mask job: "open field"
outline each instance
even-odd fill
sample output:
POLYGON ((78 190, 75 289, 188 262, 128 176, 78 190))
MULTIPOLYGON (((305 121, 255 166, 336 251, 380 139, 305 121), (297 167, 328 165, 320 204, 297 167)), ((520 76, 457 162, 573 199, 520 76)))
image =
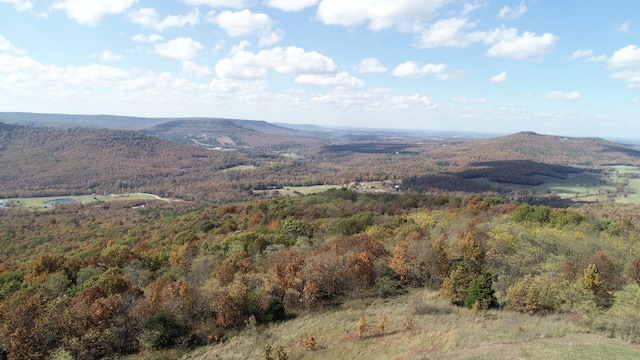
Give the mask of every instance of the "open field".
POLYGON ((334 310, 302 315, 296 319, 267 327, 249 328, 222 344, 200 349, 182 358, 199 360, 212 359, 262 359, 264 346, 268 345, 275 349, 281 346, 291 359, 542 359, 640 359, 640 348, 620 340, 591 333, 578 322, 570 320, 568 315, 558 315, 543 317, 503 311, 490 311, 484 314, 453 306, 439 297, 437 293, 430 290, 418 290, 410 294, 393 299, 370 299, 351 301, 334 310), (365 331, 359 339, 356 325, 362 317, 366 320, 365 331), (311 336, 317 345, 315 350, 305 350, 305 340, 311 336), (383 316, 388 318, 383 332, 377 325, 383 316))
POLYGON ((554 194, 565 199, 574 199, 578 201, 591 202, 608 202, 640 204, 640 179, 624 177, 625 174, 640 174, 640 168, 631 166, 612 166, 607 169, 617 170, 602 174, 604 176, 599 180, 589 173, 584 173, 566 174, 564 179, 536 175, 535 177, 543 181, 543 184, 534 186, 528 185, 504 184, 487 180, 483 178, 473 180, 482 183, 487 184, 493 187, 522 191, 526 191, 536 196, 543 196, 546 194, 554 194))
POLYGON ((137 194, 124 194, 102 195, 89 195, 67 196, 44 197, 22 198, 13 198, 2 200, 13 204, 17 207, 25 208, 33 210, 52 208, 57 205, 47 204, 47 202, 55 202, 62 199, 61 203, 81 203, 102 202, 146 200, 157 200, 170 201, 169 199, 165 199, 153 194, 135 193, 137 194))
MULTIPOLYGON (((286 186, 281 189, 265 190, 254 190, 254 194, 262 194, 266 195, 271 194, 276 194, 284 196, 296 196, 320 193, 332 189, 339 189, 345 187, 342 185, 315 185, 313 186, 286 186)), ((356 185, 350 185, 349 188, 361 192, 387 192, 394 191, 393 184, 388 181, 371 181, 367 182, 363 182, 356 185)))

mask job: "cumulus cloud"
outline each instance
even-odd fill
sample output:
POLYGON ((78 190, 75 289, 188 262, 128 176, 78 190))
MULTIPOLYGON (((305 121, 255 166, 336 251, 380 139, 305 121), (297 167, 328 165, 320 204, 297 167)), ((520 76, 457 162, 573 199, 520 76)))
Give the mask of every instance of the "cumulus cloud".
POLYGON ((382 64, 380 62, 377 58, 369 57, 371 58, 365 58, 360 61, 358 65, 354 66, 354 71, 364 74, 367 73, 382 73, 387 72, 388 68, 382 64))
POLYGON ((193 26, 199 24, 200 14, 198 9, 192 10, 189 14, 183 15, 167 15, 162 21, 154 8, 142 8, 130 12, 127 14, 127 18, 130 22, 135 23, 148 28, 153 28, 159 31, 163 31, 167 28, 174 27, 181 28, 187 25, 193 26))
POLYGON ((324 86, 336 86, 352 88, 353 87, 362 87, 366 83, 362 80, 352 76, 346 72, 340 72, 336 74, 307 74, 299 75, 295 78, 294 82, 301 84, 324 86))
POLYGON ((590 62, 604 62, 608 60, 608 57, 604 55, 596 56, 594 56, 594 54, 593 50, 589 49, 581 49, 573 52, 569 58, 571 60, 586 59, 583 61, 590 62))
POLYGON ((574 60, 583 58, 593 56, 593 50, 589 49, 582 49, 574 51, 570 57, 570 59, 574 60))
POLYGON ((234 12, 226 10, 215 17, 214 22, 227 31, 228 35, 234 37, 245 36, 253 34, 258 34, 259 38, 259 42, 261 46, 271 45, 282 40, 282 31, 273 29, 275 23, 267 14, 261 13, 253 13, 246 9, 238 12, 234 12))
POLYGON ((293 46, 285 48, 279 47, 254 53, 243 50, 247 43, 242 43, 233 49, 229 57, 221 60, 217 63, 215 69, 216 73, 219 78, 230 78, 249 79, 262 78, 266 77, 267 70, 272 69, 279 73, 297 75, 330 75, 336 73, 337 67, 333 60, 319 53, 312 51, 308 52, 303 49, 293 46))
POLYGON ((415 46, 419 48, 452 47, 465 48, 474 43, 481 42, 491 46, 486 54, 491 57, 508 57, 520 60, 528 58, 540 58, 554 49, 558 37, 550 33, 546 33, 540 36, 528 31, 522 35, 518 35, 518 30, 514 28, 501 28, 488 31, 471 31, 477 24, 471 23, 465 18, 453 17, 452 18, 442 19, 433 24, 416 37, 415 46))
MULTIPOLYGON (((558 39, 558 37, 550 33, 545 33, 539 36, 534 33, 527 31, 521 36, 518 35, 517 30, 512 28, 507 30, 502 30, 495 34, 497 40, 490 48, 486 54, 491 57, 506 57, 521 60, 528 58, 541 59, 546 54, 553 50, 558 39)), ((491 36, 488 41, 492 41, 491 36)))
POLYGON ((616 51, 609 59, 609 64, 611 68, 640 68, 640 48, 635 45, 629 45, 616 51))
POLYGON ((212 74, 211 68, 205 65, 200 65, 190 60, 186 60, 182 62, 182 74, 191 77, 199 78, 203 78, 208 76, 212 74))
POLYGON ((181 37, 183 38, 178 38, 165 43, 156 44, 154 47, 155 51, 160 55, 171 58, 183 60, 189 60, 197 56, 198 53, 202 50, 202 46, 199 42, 187 37, 181 37))
POLYGON ((163 40, 163 37, 157 34, 147 35, 142 34, 138 34, 134 36, 133 35, 132 40, 135 42, 155 42, 163 40))
POLYGON ((450 47, 464 48, 475 42, 481 42, 487 37, 487 33, 481 32, 467 32, 463 31, 473 28, 475 24, 469 22, 464 18, 453 17, 453 18, 444 19, 440 20, 433 24, 420 35, 415 45, 419 48, 450 47))
POLYGON ((249 0, 183 0, 184 3, 188 5, 198 6, 203 5, 213 7, 219 7, 232 8, 239 9, 248 7, 250 2, 249 0))
POLYGON ((422 77, 428 75, 433 75, 441 79, 445 79, 449 76, 445 72, 447 65, 445 64, 435 64, 429 63, 425 65, 421 65, 413 61, 408 61, 399 65, 392 71, 392 75, 398 77, 409 78, 413 78, 422 77))
POLYGON ((454 96, 451 100, 454 102, 458 103, 469 104, 482 104, 487 103, 487 99, 483 98, 472 98, 464 96, 454 96))
POLYGON ((575 91, 570 92, 566 93, 559 91, 552 91, 550 92, 542 95, 541 98, 544 99, 548 100, 567 101, 574 101, 580 99, 581 95, 579 92, 575 91))
POLYGON ((518 18, 527 12, 527 8, 523 1, 522 3, 512 8, 508 6, 504 6, 504 7, 500 9, 498 16, 501 18, 505 19, 514 20, 518 18))
POLYGON ((64 10, 69 18, 71 18, 84 25, 95 26, 100 22, 102 18, 108 15, 116 15, 124 12, 139 0, 94 0, 90 1, 82 0, 65 0, 56 2, 52 7, 53 9, 64 10))
POLYGON ((492 83, 499 83, 503 82, 507 80, 507 73, 506 71, 502 71, 501 73, 491 77, 489 81, 492 83))
POLYGON ((25 52, 24 51, 15 46, 7 39, 0 35, 0 52, 9 52, 17 54, 22 54, 25 52))
POLYGON ((101 61, 114 61, 121 60, 125 57, 121 55, 117 55, 110 51, 107 50, 103 50, 98 57, 101 61))
POLYGON ((449 1, 445 0, 378 0, 374 1, 366 0, 350 0, 346 2, 342 0, 321 0, 318 6, 317 15, 320 21, 327 25, 339 25, 353 27, 368 22, 368 28, 373 31, 376 31, 396 26, 403 27, 408 23, 426 20, 432 18, 436 11, 443 7, 449 1))
POLYGON ((23 11, 32 9, 33 6, 30 0, 0 0, 0 2, 8 3, 13 5, 15 9, 19 11, 23 11))
POLYGON ((628 88, 637 88, 640 84, 640 48, 636 45, 629 45, 614 52, 614 53, 608 60, 608 65, 610 69, 616 71, 609 76, 611 79, 619 79, 629 83, 628 88))
POLYGON ((320 0, 267 0, 266 5, 270 7, 276 8, 283 11, 292 12, 300 11, 306 8, 316 5, 320 0))

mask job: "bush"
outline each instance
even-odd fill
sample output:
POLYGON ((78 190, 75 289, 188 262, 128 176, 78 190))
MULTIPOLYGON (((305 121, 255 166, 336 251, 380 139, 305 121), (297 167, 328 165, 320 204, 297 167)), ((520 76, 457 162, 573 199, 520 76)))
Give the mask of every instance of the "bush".
POLYGON ((511 286, 507 291, 507 302, 510 308, 516 311, 530 314, 547 313, 559 310, 562 300, 561 301, 562 291, 561 286, 552 282, 547 277, 528 275, 511 286))
POLYGON ((336 226, 336 232, 343 235, 352 235, 360 233, 365 231, 367 227, 373 224, 373 218, 371 213, 365 212, 367 213, 359 213, 351 216, 347 218, 341 220, 336 226))
POLYGON ((492 288, 492 282, 491 273, 486 270, 472 280, 467 289, 464 299, 464 304, 468 309, 478 308, 482 309, 497 308, 498 303, 492 288))
POLYGON ((179 339, 188 334, 188 329, 183 325, 178 323, 175 319, 165 312, 162 311, 147 319, 144 324, 144 334, 146 338, 145 340, 149 341, 152 348, 157 350, 171 348, 178 344, 179 339))

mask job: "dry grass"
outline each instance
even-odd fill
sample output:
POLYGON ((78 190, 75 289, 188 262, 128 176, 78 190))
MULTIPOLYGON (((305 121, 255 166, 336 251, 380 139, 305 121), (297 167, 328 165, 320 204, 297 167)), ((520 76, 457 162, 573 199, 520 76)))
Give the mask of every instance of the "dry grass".
POLYGON ((421 290, 392 300, 375 299, 351 301, 332 311, 302 315, 293 320, 261 329, 252 329, 242 332, 225 343, 196 351, 183 358, 188 359, 261 359, 263 345, 284 346, 291 359, 535 359, 589 359, 612 358, 611 350, 616 349, 621 358, 640 358, 640 349, 618 340, 588 333, 588 329, 571 321, 565 316, 532 317, 527 315, 505 311, 476 312, 451 306, 433 291, 421 290), (364 316, 368 325, 359 339, 357 324, 364 316), (310 336, 314 337, 316 349, 311 351, 305 348, 305 340, 310 336), (388 318, 383 334, 375 325, 384 315, 388 318))

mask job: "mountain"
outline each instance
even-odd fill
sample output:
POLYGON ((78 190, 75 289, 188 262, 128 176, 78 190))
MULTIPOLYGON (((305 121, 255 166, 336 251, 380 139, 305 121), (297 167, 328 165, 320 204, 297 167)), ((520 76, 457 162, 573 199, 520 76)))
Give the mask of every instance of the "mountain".
POLYGON ((437 158, 449 158, 464 164, 485 161, 514 160, 531 160, 544 163, 581 166, 592 166, 623 165, 640 166, 640 151, 624 145, 599 138, 579 138, 537 134, 533 132, 521 132, 514 134, 500 137, 455 143, 440 147, 432 152, 433 156, 437 158))
POLYGON ((100 191, 157 191, 182 184, 191 184, 204 181, 212 171, 249 162, 242 154, 216 152, 178 143, 133 131, 93 129, 75 127, 65 128, 31 127, 5 124, 0 123, 0 181, 2 185, 0 196, 9 197, 13 195, 55 195, 69 193, 88 193, 100 191))
POLYGON ((0 121, 8 124, 38 127, 79 127, 99 129, 126 130, 133 130, 178 142, 206 148, 229 149, 252 149, 256 148, 271 151, 284 151, 288 149, 316 147, 324 144, 336 135, 315 128, 300 128, 281 126, 264 121, 217 118, 155 118, 103 115, 42 114, 34 113, 0 112, 0 121))
POLYGON ((166 119, 108 115, 88 115, 54 114, 29 113, 17 112, 0 112, 0 121, 9 124, 21 125, 39 127, 74 127, 79 126, 88 128, 105 129, 136 130, 164 122, 169 121, 166 119))
POLYGON ((147 134, 154 135, 183 143, 188 143, 202 147, 231 149, 246 148, 258 148, 266 150, 284 150, 303 147, 317 147, 329 140, 329 136, 321 133, 287 128, 271 124, 265 121, 201 118, 173 120, 139 130, 147 134))

